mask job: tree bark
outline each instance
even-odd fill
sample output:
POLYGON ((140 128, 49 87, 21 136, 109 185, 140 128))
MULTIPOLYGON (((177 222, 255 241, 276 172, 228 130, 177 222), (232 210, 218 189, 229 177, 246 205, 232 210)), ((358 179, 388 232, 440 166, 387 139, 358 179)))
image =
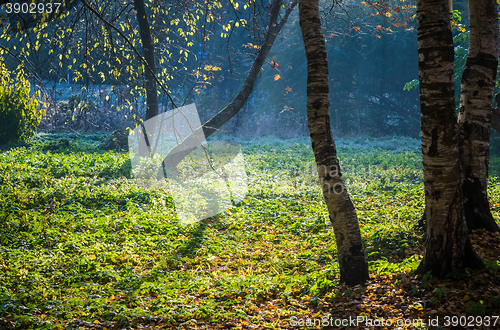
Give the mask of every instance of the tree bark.
POLYGON ((167 171, 172 171, 187 155, 195 149, 187 146, 197 145, 196 141, 199 134, 199 130, 203 130, 203 133, 206 139, 215 132, 230 119, 236 115, 244 105, 251 93, 255 82, 260 72, 262 66, 276 38, 288 17, 297 4, 297 0, 293 1, 287 8, 283 17, 278 23, 279 14, 282 4, 282 0, 274 0, 271 5, 269 22, 265 39, 249 72, 238 94, 227 106, 188 136, 177 146, 170 151, 164 159, 164 163, 169 165, 167 171))
POLYGON ((307 83, 307 109, 308 125, 319 176, 322 185, 323 195, 326 203, 336 239, 338 252, 340 273, 340 281, 350 285, 363 284, 369 277, 367 261, 355 208, 346 190, 340 169, 334 141, 332 137, 329 114, 329 87, 327 55, 324 38, 321 29, 318 0, 300 0, 299 7, 299 14, 300 24, 306 51, 308 76, 307 83))
POLYGON ((462 271, 465 267, 478 268, 485 266, 472 248, 464 216, 461 186, 461 169, 459 158, 457 123, 455 113, 453 75, 454 53, 452 33, 449 15, 448 0, 417 0, 417 16, 421 117, 423 169, 424 174, 426 225, 427 235, 424 256, 416 273, 425 273, 431 271, 433 276, 442 277, 455 270, 462 271))
POLYGON ((492 114, 493 91, 495 86, 498 61, 499 36, 496 0, 476 0, 469 2, 470 33, 469 42, 469 50, 466 64, 462 75, 460 109, 458 120, 460 141, 460 156, 463 177, 462 186, 465 217, 469 230, 483 228, 497 233, 500 229, 493 218, 490 210, 487 192, 488 169, 489 159, 489 145, 492 114))
POLYGON ((146 80, 147 109, 146 114, 145 121, 158 115, 158 98, 156 82, 155 78, 156 74, 156 70, 154 50, 154 46, 152 41, 149 23, 146 12, 144 0, 134 0, 134 5, 137 13, 136 14, 138 22, 143 51, 145 60, 150 69, 144 68, 146 80))

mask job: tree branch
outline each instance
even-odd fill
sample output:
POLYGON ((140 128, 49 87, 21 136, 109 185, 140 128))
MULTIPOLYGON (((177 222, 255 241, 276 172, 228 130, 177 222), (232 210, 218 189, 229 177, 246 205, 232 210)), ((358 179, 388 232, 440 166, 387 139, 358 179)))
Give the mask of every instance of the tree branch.
POLYGON ((281 7, 282 0, 274 0, 272 4, 267 32, 264 42, 260 49, 254 62, 239 92, 233 100, 224 108, 218 113, 189 135, 179 144, 168 153, 164 160, 168 167, 167 171, 173 171, 178 164, 191 152, 197 147, 186 147, 194 145, 202 129, 206 139, 215 132, 230 119, 236 115, 245 103, 252 92, 255 81, 268 54, 277 36, 290 14, 297 5, 298 0, 294 0, 286 9, 284 16, 278 24, 278 18, 281 7))

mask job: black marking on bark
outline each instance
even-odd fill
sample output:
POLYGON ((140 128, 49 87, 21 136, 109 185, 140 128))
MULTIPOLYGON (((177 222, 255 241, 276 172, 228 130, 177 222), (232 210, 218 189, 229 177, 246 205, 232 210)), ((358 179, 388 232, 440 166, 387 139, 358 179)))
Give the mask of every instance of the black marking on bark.
POLYGON ((478 95, 478 91, 474 91, 473 94, 474 97, 478 95))
POLYGON ((494 55, 486 53, 480 52, 479 52, 476 57, 468 59, 467 60, 466 65, 478 65, 486 68, 494 72, 498 71, 497 70, 497 60, 496 60, 494 55))
POLYGON ((350 253, 355 256, 359 256, 363 254, 363 246, 361 245, 354 245, 350 247, 349 250, 350 253))
POLYGON ((320 99, 316 99, 313 103, 313 107, 318 110, 321 108, 322 104, 321 100, 320 99))
POLYGON ((438 137, 438 133, 437 128, 434 128, 432 131, 431 145, 429 149, 428 156, 435 157, 433 156, 437 156, 438 152, 437 149, 438 137))
POLYGON ((328 85, 326 86, 308 86, 307 89, 307 93, 308 95, 315 94, 323 94, 328 95, 329 91, 329 89, 328 85))
POLYGON ((441 191, 438 190, 434 192, 434 198, 437 202, 440 198, 441 196, 441 191))
POLYGON ((471 230, 482 228, 492 232, 498 232, 500 229, 493 218, 489 206, 487 196, 484 196, 482 192, 484 187, 481 186, 480 180, 473 175, 470 168, 467 168, 465 175, 466 178, 462 185, 462 191, 464 198, 464 211, 468 229, 471 230))

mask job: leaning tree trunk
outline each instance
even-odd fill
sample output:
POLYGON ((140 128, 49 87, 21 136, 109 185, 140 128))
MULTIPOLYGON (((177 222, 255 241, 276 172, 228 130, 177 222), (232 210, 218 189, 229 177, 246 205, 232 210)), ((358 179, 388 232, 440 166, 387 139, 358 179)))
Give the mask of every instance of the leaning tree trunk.
POLYGON ((462 189, 465 217, 469 230, 483 228, 497 233, 500 229, 493 218, 490 210, 487 192, 487 187, 489 156, 489 146, 492 111, 493 91, 495 86, 498 60, 499 37, 497 5, 496 0, 469 0, 470 33, 469 42, 469 50, 466 65, 463 72, 461 84, 461 94, 459 118, 460 154, 463 176, 462 189))
POLYGON ((134 0, 134 5, 136 12, 142 44, 144 56, 144 58, 149 68, 144 68, 146 80, 147 109, 146 114, 145 121, 158 115, 159 110, 157 89, 155 75, 156 77, 156 67, 155 62, 154 47, 151 36, 150 28, 145 7, 144 0, 134 0))
POLYGON ((340 281, 350 285, 360 284, 369 279, 367 261, 356 213, 354 206, 346 190, 339 166, 339 162, 336 155, 336 148, 332 137, 329 116, 329 100, 328 67, 326 49, 320 23, 318 0, 299 0, 299 14, 300 24, 306 51, 308 76, 307 83, 307 109, 308 125, 319 176, 322 184, 323 195, 329 212, 330 220, 333 226, 337 244, 340 273, 340 281))
POLYGON ((269 22, 265 39, 243 84, 239 92, 236 96, 229 104, 213 117, 189 135, 178 145, 169 152, 164 160, 164 164, 168 164, 168 171, 172 170, 190 153, 198 146, 197 140, 200 135, 200 130, 204 131, 202 132, 206 139, 215 132, 230 119, 236 115, 245 103, 252 92, 254 84, 260 72, 261 68, 281 29, 286 22, 289 15, 293 10, 297 4, 297 0, 295 0, 287 7, 282 19, 278 22, 279 15, 282 4, 282 0, 273 0, 270 11, 269 22), (189 147, 194 145, 196 147, 189 147))
POLYGON ((454 270, 462 270, 466 267, 477 268, 484 266, 471 245, 464 217, 461 189, 461 171, 459 159, 457 124, 455 113, 453 73, 454 53, 452 33, 449 15, 448 0, 417 0, 417 16, 421 115, 422 147, 427 229, 426 247, 423 258, 416 273, 424 273, 431 271, 434 276, 442 277, 454 270))

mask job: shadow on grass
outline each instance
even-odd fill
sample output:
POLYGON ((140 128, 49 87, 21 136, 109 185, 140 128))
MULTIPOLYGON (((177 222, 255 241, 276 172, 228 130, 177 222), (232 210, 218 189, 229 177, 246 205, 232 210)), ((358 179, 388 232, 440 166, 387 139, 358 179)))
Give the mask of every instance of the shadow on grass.
POLYGON ((205 232, 207 228, 211 225, 217 225, 221 224, 220 219, 219 221, 218 216, 214 216, 200 221, 193 225, 194 228, 190 231, 190 237, 185 243, 178 247, 176 255, 180 258, 184 257, 188 257, 192 255, 204 244, 205 240, 205 232))

